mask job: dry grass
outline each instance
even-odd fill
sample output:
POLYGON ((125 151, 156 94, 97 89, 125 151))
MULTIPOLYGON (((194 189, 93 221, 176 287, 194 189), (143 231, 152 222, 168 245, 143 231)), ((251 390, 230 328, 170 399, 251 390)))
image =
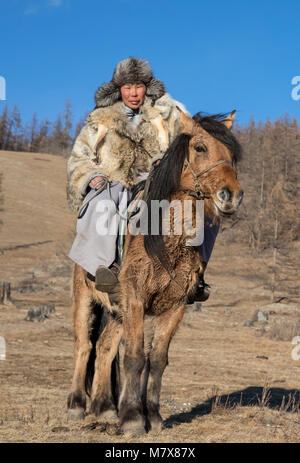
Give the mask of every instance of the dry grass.
POLYGON ((270 339, 273 339, 279 341, 291 341, 296 336, 300 336, 300 319, 299 319, 295 321, 289 321, 275 320, 275 322, 270 326, 269 335, 270 339))

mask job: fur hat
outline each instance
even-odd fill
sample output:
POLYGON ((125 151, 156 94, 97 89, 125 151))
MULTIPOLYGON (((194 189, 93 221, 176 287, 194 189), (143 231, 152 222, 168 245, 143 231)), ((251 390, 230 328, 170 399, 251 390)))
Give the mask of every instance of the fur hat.
POLYGON ((118 63, 114 71, 112 79, 110 82, 106 83, 99 87, 95 94, 95 99, 96 107, 104 107, 111 106, 119 100, 121 100, 121 96, 120 87, 127 83, 133 83, 142 82, 147 86, 146 95, 150 97, 152 100, 156 100, 166 93, 164 84, 159 80, 154 78, 148 62, 138 58, 130 57, 118 63))

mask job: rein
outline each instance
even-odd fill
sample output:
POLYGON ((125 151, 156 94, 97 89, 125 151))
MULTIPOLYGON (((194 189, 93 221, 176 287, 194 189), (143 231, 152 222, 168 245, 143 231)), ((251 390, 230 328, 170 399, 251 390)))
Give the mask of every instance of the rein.
POLYGON ((190 196, 195 197, 202 200, 206 198, 210 198, 211 196, 210 194, 201 190, 201 187, 198 178, 216 167, 222 164, 226 163, 230 165, 232 168, 232 165, 230 161, 224 160, 220 160, 212 164, 198 173, 195 173, 189 161, 186 158, 185 163, 185 164, 189 169, 193 177, 194 181, 194 190, 182 190, 190 196))
POLYGON ((100 194, 103 190, 109 186, 109 184, 106 177, 102 176, 103 177, 101 181, 97 183, 97 187, 99 183, 99 188, 94 191, 96 192, 85 201, 82 204, 79 210, 77 218, 80 219, 84 215, 83 212, 85 212, 85 209, 88 205, 90 201, 100 194))

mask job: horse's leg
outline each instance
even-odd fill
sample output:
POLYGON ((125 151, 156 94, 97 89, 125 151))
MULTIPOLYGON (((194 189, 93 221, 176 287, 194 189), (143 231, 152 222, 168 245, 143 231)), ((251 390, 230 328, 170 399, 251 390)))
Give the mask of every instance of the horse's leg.
POLYGON ((141 395, 144 414, 146 417, 147 413, 146 401, 147 397, 147 389, 148 379, 150 368, 150 361, 149 357, 152 346, 154 331, 154 322, 155 318, 151 316, 147 317, 147 314, 144 319, 144 341, 145 363, 144 368, 141 377, 141 395))
POLYGON ((108 315, 107 323, 97 342, 96 348, 95 372, 92 386, 91 405, 91 412, 102 418, 109 418, 117 416, 111 384, 111 376, 112 364, 117 354, 120 341, 122 336, 123 328, 120 320, 115 319, 110 315, 108 315))
POLYGON ((73 325, 75 342, 74 347, 75 367, 71 389, 71 391, 68 397, 68 415, 69 419, 84 418, 86 405, 86 399, 85 382, 88 362, 92 348, 92 343, 89 336, 93 320, 92 299, 90 291, 83 283, 79 277, 77 281, 76 275, 74 275, 73 309, 73 325))
POLYGON ((159 410, 159 405, 162 377, 163 373, 168 362, 168 351, 170 342, 183 316, 184 310, 184 304, 175 309, 165 312, 156 319, 156 324, 152 346, 149 359, 149 365, 150 369, 149 373, 146 397, 147 417, 152 430, 160 430, 162 426, 162 419, 159 410))
POLYGON ((147 417, 147 388, 148 380, 150 369, 150 364, 149 355, 147 355, 145 359, 145 363, 143 371, 141 377, 141 396, 143 411, 144 416, 146 421, 145 420, 146 429, 148 428, 147 417))
POLYGON ((131 298, 124 308, 123 317, 123 324, 125 345, 124 360, 124 383, 119 403, 119 415, 122 428, 124 432, 131 432, 135 434, 140 434, 145 433, 145 419, 142 408, 141 391, 141 374, 145 363, 143 343, 143 327, 144 309, 143 304, 135 299, 131 298))

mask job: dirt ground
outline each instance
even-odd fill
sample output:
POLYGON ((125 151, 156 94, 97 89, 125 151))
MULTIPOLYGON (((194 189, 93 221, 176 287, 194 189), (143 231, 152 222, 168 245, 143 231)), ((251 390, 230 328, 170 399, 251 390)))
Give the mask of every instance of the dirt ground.
MULTIPOLYGON (((10 281, 13 305, 0 305, 0 335, 6 341, 6 359, 0 360, 0 442, 20 443, 25 442, 105 442, 109 443, 130 442, 167 443, 206 442, 300 442, 300 416, 299 412, 300 362, 296 345, 291 344, 294 336, 300 336, 300 302, 295 295, 290 299, 287 294, 278 304, 270 304, 270 273, 267 266, 272 260, 271 251, 255 257, 246 246, 230 243, 230 234, 220 236, 207 271, 206 281, 212 286, 210 299, 200 307, 188 306, 183 320, 170 346, 169 363, 164 375, 161 397, 161 413, 164 419, 164 428, 159 435, 150 433, 140 438, 129 438, 122 435, 116 422, 104 423, 90 414, 81 422, 68 422, 66 403, 73 373, 73 344, 71 310, 70 280, 72 264, 67 257, 74 235, 76 216, 69 211, 65 197, 65 160, 56 156, 32 153, 14 153, 1 151, 0 158, 3 199, 0 230, 0 281, 10 281), (28 310, 43 306, 52 308, 42 321, 27 321, 28 310), (262 309, 261 318, 254 317, 256 309, 262 309)), ((292 265, 285 270, 292 280, 299 277, 292 265)), ((300 256, 300 243, 295 243, 291 252, 292 257, 300 256)))

